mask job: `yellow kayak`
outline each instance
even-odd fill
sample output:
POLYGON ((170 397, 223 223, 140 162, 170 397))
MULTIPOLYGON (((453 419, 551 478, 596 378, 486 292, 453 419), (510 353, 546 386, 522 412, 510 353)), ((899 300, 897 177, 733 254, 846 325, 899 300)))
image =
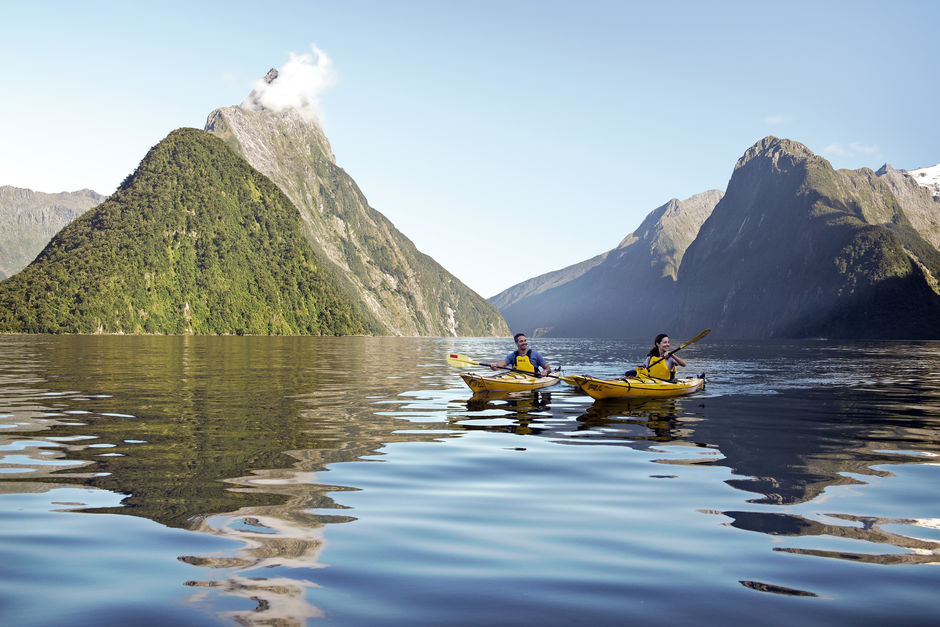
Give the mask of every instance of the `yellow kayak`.
POLYGON ((461 378, 474 392, 491 391, 509 392, 534 390, 552 386, 558 383, 560 379, 553 376, 537 377, 515 372, 505 372, 500 374, 483 376, 470 373, 460 373, 461 378))
POLYGON ((691 394, 703 388, 705 383, 705 379, 696 377, 679 379, 670 382, 651 378, 631 378, 626 380, 620 379, 613 380, 596 378, 583 375, 565 377, 573 380, 589 395, 595 399, 620 398, 665 397, 691 394))

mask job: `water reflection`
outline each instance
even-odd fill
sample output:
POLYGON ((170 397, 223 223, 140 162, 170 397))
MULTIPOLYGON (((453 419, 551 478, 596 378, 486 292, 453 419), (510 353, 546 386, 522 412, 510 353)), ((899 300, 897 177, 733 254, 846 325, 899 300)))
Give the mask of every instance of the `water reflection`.
POLYGON ((44 340, 5 338, 4 355, 10 359, 0 376, 2 478, 0 491, 32 490, 46 481, 50 487, 75 483, 125 495, 119 506, 84 508, 76 511, 130 515, 241 542, 245 547, 233 556, 181 556, 179 560, 215 573, 209 579, 186 584, 201 591, 190 598, 196 603, 210 590, 255 601, 255 609, 228 615, 244 624, 299 624, 322 613, 305 599, 312 582, 301 574, 317 568, 326 524, 354 520, 350 515, 321 513, 346 509, 332 495, 356 488, 330 485, 318 476, 331 464, 375 457, 387 444, 400 441, 432 441, 442 437, 439 424, 410 422, 376 410, 369 397, 387 404, 402 390, 418 389, 438 377, 414 360, 413 345, 393 338, 353 338, 57 337, 44 340), (397 365, 393 377, 374 367, 376 356, 397 365), (32 487, 20 482, 28 476, 32 487))
MULTIPOLYGON (((774 547, 775 551, 812 556, 833 558, 858 562, 888 565, 909 564, 940 564, 940 542, 886 531, 882 527, 886 525, 902 525, 918 528, 922 531, 938 528, 938 519, 889 519, 867 516, 857 516, 845 514, 828 514, 829 517, 858 523, 854 525, 826 524, 799 516, 766 512, 726 511, 720 513, 733 519, 730 526, 740 529, 768 534, 774 536, 808 537, 813 536, 825 536, 842 540, 859 541, 859 547, 871 548, 871 543, 907 551, 906 553, 873 553, 861 551, 811 549, 788 547, 774 547)), ((917 533, 917 529, 912 529, 911 533, 917 533)))
POLYGON ((593 439, 604 440, 624 438, 634 447, 645 442, 670 442, 676 440, 690 440, 692 432, 687 423, 696 419, 684 416, 677 399, 663 398, 665 399, 608 399, 595 402, 585 413, 578 417, 579 425, 578 429, 590 433, 593 439))
MULTIPOLYGON (((790 389, 785 387, 773 395, 709 396, 667 399, 639 399, 593 402, 578 416, 576 429, 559 428, 558 414, 540 415, 529 412, 534 402, 499 405, 470 399, 466 406, 477 411, 492 409, 515 410, 515 433, 548 436, 565 443, 621 445, 640 450, 653 450, 666 443, 710 449, 713 455, 689 457, 673 451, 655 461, 666 465, 726 467, 733 475, 725 484, 756 496, 746 500, 755 505, 792 507, 815 501, 837 487, 868 485, 866 478, 893 478, 893 465, 934 464, 940 455, 940 366, 936 351, 928 365, 919 365, 920 377, 891 381, 889 386, 872 383, 863 386, 790 389)), ((776 537, 815 537, 863 542, 890 548, 888 553, 801 547, 773 547, 779 552, 879 564, 915 564, 940 563, 940 540, 917 537, 924 529, 937 530, 937 518, 891 518, 835 513, 827 516, 860 524, 851 526, 819 522, 799 515, 774 512, 720 511, 733 520, 730 526, 776 537), (899 533, 883 531, 884 524, 904 525, 899 533)), ((751 589, 784 594, 771 584, 752 582, 751 589)), ((497 428, 464 423, 464 429, 497 428)), ((917 488, 912 488, 913 503, 917 501, 917 488)), ((880 359, 885 356, 881 350, 873 352, 880 359)))

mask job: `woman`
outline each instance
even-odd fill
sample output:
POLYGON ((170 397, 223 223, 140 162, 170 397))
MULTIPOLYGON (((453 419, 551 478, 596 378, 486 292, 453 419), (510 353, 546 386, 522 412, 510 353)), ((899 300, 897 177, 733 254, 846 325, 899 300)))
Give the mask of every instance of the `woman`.
POLYGON ((637 377, 637 371, 642 369, 642 373, 654 378, 670 381, 675 379, 677 366, 685 367, 687 364, 680 357, 670 354, 670 342, 667 334, 658 334, 654 341, 654 346, 649 352, 642 367, 626 372, 623 378, 637 377))

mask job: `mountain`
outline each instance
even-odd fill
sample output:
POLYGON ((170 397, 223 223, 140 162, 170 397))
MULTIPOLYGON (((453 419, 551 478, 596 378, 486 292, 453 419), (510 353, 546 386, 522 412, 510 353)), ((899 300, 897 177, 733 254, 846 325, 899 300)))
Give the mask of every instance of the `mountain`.
POLYGON ((52 194, 8 186, 0 186, 0 280, 17 273, 29 264, 57 232, 64 226, 92 207, 101 203, 106 197, 88 189, 52 194))
MULTIPOLYGON (((305 233, 315 252, 330 265, 348 293, 355 299, 360 300, 388 334, 410 336, 506 336, 509 330, 496 308, 467 287, 428 256, 422 253, 383 215, 371 207, 353 179, 336 164, 330 145, 317 119, 303 109, 291 108, 276 110, 263 106, 255 90, 241 105, 217 109, 209 115, 205 129, 222 139, 259 171, 271 179, 295 204, 303 217, 305 233)), ((272 69, 264 80, 267 85, 276 84, 278 72, 272 69)))
POLYGON ((527 330, 533 334, 560 337, 584 336, 645 338, 661 331, 660 321, 677 297, 676 276, 686 250, 722 196, 719 190, 710 190, 681 201, 674 199, 652 211, 635 231, 629 235, 614 249, 579 264, 529 280, 508 289, 492 298, 512 329, 527 330))
POLYGON ((726 192, 686 252, 677 278, 680 285, 679 315, 674 327, 687 333, 706 325, 735 338, 799 337, 878 338, 940 338, 940 298, 935 277, 940 276, 940 252, 915 230, 888 182, 869 169, 835 171, 828 162, 797 142, 768 136, 747 151, 737 163, 726 192))
POLYGON ((65 226, 26 269, 0 283, 0 331, 66 333, 154 333, 353 334, 374 332, 376 325, 340 287, 307 244, 299 212, 284 194, 215 136, 197 129, 178 129, 152 148, 112 197, 65 226))
POLYGON ((512 327, 554 336, 649 338, 662 331, 686 338, 707 327, 728 338, 751 339, 778 337, 889 338, 940 339, 940 197, 933 193, 930 168, 913 174, 885 166, 876 172, 870 169, 838 170, 798 142, 769 136, 752 146, 737 163, 725 193, 711 192, 680 203, 672 201, 650 213, 638 229, 612 251, 562 270, 521 283, 492 298, 512 327))

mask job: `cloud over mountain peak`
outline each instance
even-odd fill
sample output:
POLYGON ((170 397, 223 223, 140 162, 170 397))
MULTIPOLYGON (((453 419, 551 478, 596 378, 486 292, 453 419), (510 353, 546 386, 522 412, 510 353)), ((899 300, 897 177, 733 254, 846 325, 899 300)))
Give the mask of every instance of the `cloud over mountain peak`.
POLYGON ((240 106, 252 110, 270 110, 279 112, 289 109, 296 110, 307 118, 322 123, 323 117, 320 107, 320 99, 323 93, 338 81, 331 59, 321 50, 311 43, 311 53, 299 55, 291 52, 288 62, 279 69, 271 69, 266 76, 254 82, 252 91, 240 106))

